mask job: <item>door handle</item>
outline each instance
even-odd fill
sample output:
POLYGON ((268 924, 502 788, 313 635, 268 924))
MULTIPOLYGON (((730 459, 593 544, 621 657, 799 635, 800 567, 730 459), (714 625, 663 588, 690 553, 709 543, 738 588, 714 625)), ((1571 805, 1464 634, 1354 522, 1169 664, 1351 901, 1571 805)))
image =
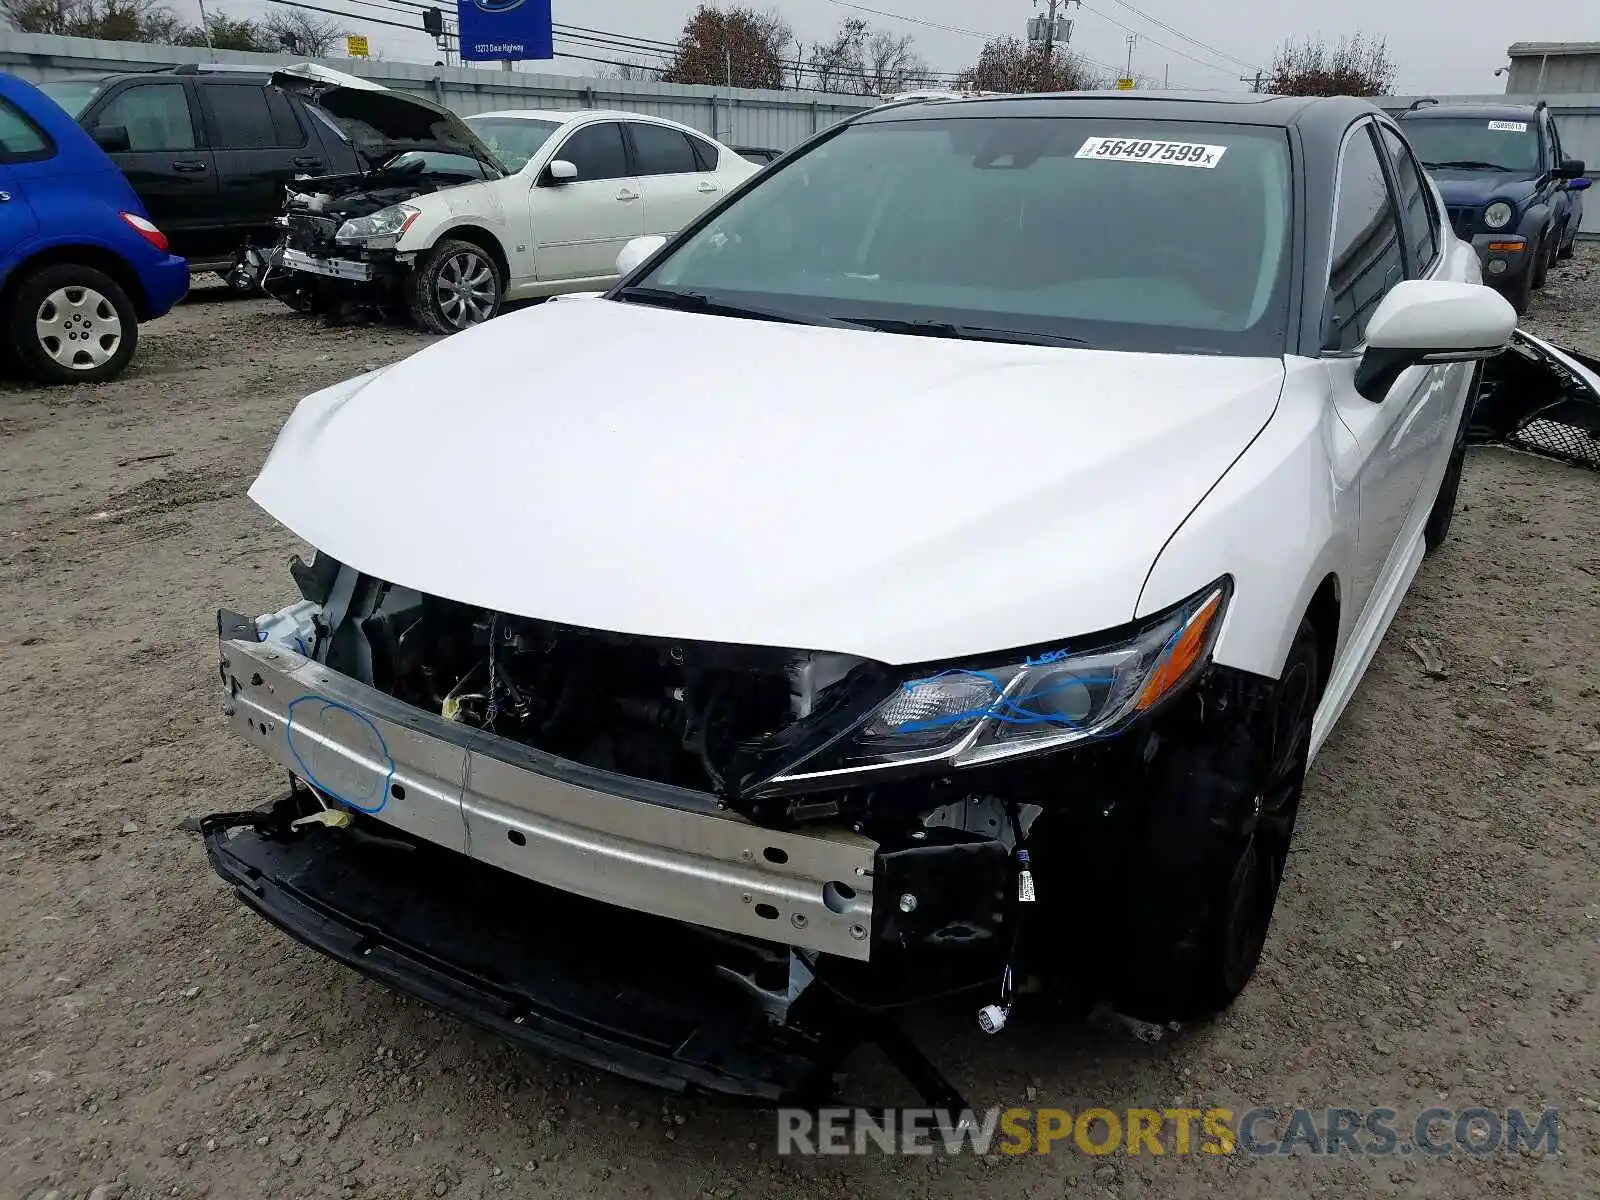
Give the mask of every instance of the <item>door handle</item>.
POLYGON ((702 181, 698 186, 698 191, 702 193, 714 193, 720 190, 717 184, 702 181))
POLYGON ((323 161, 319 158, 312 156, 297 157, 293 161, 295 166, 304 169, 319 169, 323 167, 323 161))
POLYGON ((640 193, 630 189, 624 188, 617 193, 616 199, 620 201, 630 201, 640 199, 640 193))
POLYGON ((206 165, 203 161, 195 160, 174 160, 171 165, 174 170, 180 172, 202 172, 206 170, 206 165))

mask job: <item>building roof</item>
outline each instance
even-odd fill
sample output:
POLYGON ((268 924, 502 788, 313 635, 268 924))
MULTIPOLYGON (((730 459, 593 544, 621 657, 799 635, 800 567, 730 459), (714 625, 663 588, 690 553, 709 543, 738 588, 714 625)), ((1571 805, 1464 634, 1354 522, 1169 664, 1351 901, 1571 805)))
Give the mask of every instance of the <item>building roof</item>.
POLYGON ((1519 42, 1511 45, 1507 52, 1509 58, 1532 58, 1548 56, 1579 55, 1593 55, 1600 56, 1600 42, 1519 42))

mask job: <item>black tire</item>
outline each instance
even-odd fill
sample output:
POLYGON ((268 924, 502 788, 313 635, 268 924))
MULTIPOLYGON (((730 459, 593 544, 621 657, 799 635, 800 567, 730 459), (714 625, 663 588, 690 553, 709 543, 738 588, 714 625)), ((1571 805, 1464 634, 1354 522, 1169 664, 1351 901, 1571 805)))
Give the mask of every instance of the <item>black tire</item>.
POLYGON ((491 319, 498 313, 503 302, 504 280, 493 256, 477 244, 451 239, 439 243, 415 268, 410 279, 408 305, 414 323, 424 332, 450 334, 491 319))
POLYGON ((138 313, 122 288, 105 273, 80 264, 56 263, 30 273, 18 284, 8 318, 12 346, 21 364, 35 378, 46 384, 90 383, 106 381, 121 373, 133 356, 138 342, 138 313))
POLYGON ((1564 245, 1558 250, 1557 257, 1558 261, 1566 261, 1570 260, 1574 257, 1577 238, 1576 231, 1574 231, 1571 237, 1566 240, 1564 245))
POLYGON ((1526 315, 1530 308, 1533 288, 1532 277, 1533 273, 1531 268, 1524 272, 1519 281, 1503 292, 1506 298, 1512 305, 1514 310, 1518 316, 1526 315))
POLYGON ((1532 265, 1529 273, 1531 290, 1538 290, 1544 287, 1554 251, 1551 242, 1553 231, 1548 229, 1542 233, 1533 253, 1532 265))
POLYGON ((1155 1022, 1184 1021, 1210 1016, 1227 1007, 1246 986, 1259 961, 1284 870, 1304 781, 1312 720, 1322 689, 1317 635, 1309 619, 1302 619, 1280 678, 1263 693, 1252 711, 1239 714, 1226 736, 1214 738, 1176 767, 1149 803, 1148 823, 1126 879, 1127 921, 1110 934, 1114 946, 1099 990, 1118 1012, 1155 1022))
POLYGON ((1425 550, 1429 553, 1436 551, 1445 541, 1453 519, 1464 465, 1467 432, 1476 400, 1481 370, 1474 378, 1470 396, 1457 431, 1444 475, 1424 527, 1425 550))

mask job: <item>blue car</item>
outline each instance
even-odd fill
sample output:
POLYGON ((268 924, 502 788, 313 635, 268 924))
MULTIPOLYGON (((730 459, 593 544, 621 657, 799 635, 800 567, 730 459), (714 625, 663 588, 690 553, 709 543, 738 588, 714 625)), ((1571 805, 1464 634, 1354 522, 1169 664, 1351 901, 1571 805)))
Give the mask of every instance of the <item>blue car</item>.
POLYGON ((1458 236, 1474 245, 1483 265, 1484 281, 1504 293, 1520 314, 1526 311, 1532 292, 1543 286, 1550 267, 1570 256, 1581 222, 1586 163, 1566 156, 1554 119, 1545 103, 1442 104, 1425 98, 1414 103, 1400 118, 1405 136, 1438 187, 1458 236))
POLYGON ((136 350, 139 323, 162 316, 186 294, 189 276, 187 261, 170 253, 166 237, 152 222, 126 179, 105 153, 62 108, 31 85, 10 74, 0 73, 0 308, 10 352, 27 372, 44 383, 96 382, 112 378, 123 370, 136 350))

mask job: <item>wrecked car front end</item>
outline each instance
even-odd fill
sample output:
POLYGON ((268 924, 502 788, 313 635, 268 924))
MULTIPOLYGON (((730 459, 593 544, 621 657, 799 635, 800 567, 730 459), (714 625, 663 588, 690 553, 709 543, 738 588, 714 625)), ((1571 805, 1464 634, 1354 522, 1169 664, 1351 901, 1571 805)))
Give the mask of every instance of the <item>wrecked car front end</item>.
POLYGON ((288 189, 278 224, 285 232, 264 290, 300 310, 327 310, 349 301, 384 309, 405 308, 401 291, 422 247, 400 248, 400 242, 421 213, 411 202, 434 192, 499 179, 505 172, 490 150, 456 114, 421 98, 380 88, 335 73, 307 77, 279 71, 274 84, 301 93, 311 115, 353 150, 362 170, 355 173, 297 178, 288 189))
POLYGON ((201 822, 212 864, 245 903, 296 938, 384 982, 528 1044, 659 1085, 771 1099, 827 1098, 837 1061, 862 1041, 882 1045, 935 1104, 950 1101, 948 1085, 889 1025, 887 1014, 935 996, 968 993, 986 1031, 1003 1026, 1019 989, 1073 975, 1081 906, 1114 880, 1110 846, 1139 839, 1140 793, 1249 705, 1251 677, 1209 666, 1207 651, 1228 595, 1225 580, 1176 610, 1109 637, 966 664, 898 669, 852 656, 617 635, 490 612, 385 583, 324 556, 293 568, 305 600, 268 618, 219 613, 220 675, 232 728, 289 774, 289 789, 264 810, 216 814, 201 822))

